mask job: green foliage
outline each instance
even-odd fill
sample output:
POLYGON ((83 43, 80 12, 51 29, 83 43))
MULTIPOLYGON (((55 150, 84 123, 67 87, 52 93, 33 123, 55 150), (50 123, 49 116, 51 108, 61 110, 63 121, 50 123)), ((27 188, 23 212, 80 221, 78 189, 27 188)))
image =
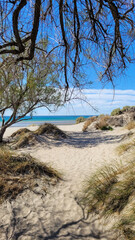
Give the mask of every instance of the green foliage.
POLYGON ((122 113, 130 109, 132 107, 128 106, 124 106, 121 111, 122 111, 122 113))
POLYGON ((57 71, 58 65, 53 63, 53 59, 47 59, 41 54, 37 54, 36 56, 29 65, 24 65, 23 70, 21 65, 14 65, 14 57, 12 60, 13 64, 6 62, 7 63, 1 67, 0 72, 0 79, 1 77, 0 86, 0 113, 3 117, 6 109, 12 111, 11 118, 7 121, 3 120, 2 127, 5 129, 15 123, 20 121, 22 118, 28 114, 32 114, 37 108, 44 107, 48 108, 51 112, 51 110, 55 110, 63 104, 63 98, 60 89, 59 81, 59 77, 57 71))
POLYGON ((110 126, 103 126, 99 129, 103 130, 107 130, 112 131, 114 129, 110 126))
POLYGON ((76 124, 78 124, 85 121, 86 119, 85 118, 81 116, 82 117, 78 117, 76 120, 76 124))
POLYGON ((111 112, 111 116, 119 115, 127 111, 132 107, 130 106, 125 106, 121 109, 119 108, 115 109, 111 112))
POLYGON ((114 109, 111 113, 111 116, 120 115, 122 112, 120 108, 116 108, 118 109, 114 109))

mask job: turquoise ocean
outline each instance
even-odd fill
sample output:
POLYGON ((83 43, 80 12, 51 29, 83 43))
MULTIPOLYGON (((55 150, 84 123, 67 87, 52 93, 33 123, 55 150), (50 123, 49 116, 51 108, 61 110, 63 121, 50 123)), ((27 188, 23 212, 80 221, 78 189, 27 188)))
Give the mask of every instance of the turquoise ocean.
MULTIPOLYGON (((74 124, 76 123, 76 119, 81 116, 82 116, 87 119, 88 118, 92 116, 93 115, 71 115, 73 116, 69 115, 67 115, 62 116, 33 116, 31 120, 30 117, 24 117, 21 121, 21 122, 16 123, 11 126, 12 127, 24 127, 32 125, 40 125, 46 123, 51 123, 57 125, 69 125, 74 124)), ((5 120, 8 120, 9 116, 5 116, 5 120)), ((1 121, 2 121, 0 117, 0 124, 1 126, 1 121)))

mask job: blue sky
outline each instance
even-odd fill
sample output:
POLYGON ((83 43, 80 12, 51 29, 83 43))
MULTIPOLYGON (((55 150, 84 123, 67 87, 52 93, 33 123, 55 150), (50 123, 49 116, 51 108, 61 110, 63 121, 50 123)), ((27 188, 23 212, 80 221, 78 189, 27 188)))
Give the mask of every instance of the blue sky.
MULTIPOLYGON (((126 70, 125 74, 115 79, 115 90, 113 89, 111 84, 109 83, 105 85, 103 85, 99 82, 98 77, 94 73, 92 69, 88 69, 87 72, 88 76, 88 80, 92 81, 93 83, 90 89, 84 89, 80 94, 79 90, 74 92, 74 96, 85 100, 89 103, 87 103, 82 100, 73 100, 65 105, 65 106, 60 108, 55 112, 50 113, 46 108, 43 108, 37 109, 34 115, 81 115, 98 115, 103 113, 106 114, 110 114, 113 109, 125 106, 131 106, 135 105, 135 64, 133 64, 129 66, 130 67, 126 70), (93 110, 94 107, 97 111, 93 110)), ((6 115, 10 115, 12 111, 8 111, 6 115)))
POLYGON ((36 111, 36 115, 92 115, 96 114, 97 115, 102 113, 106 114, 110 114, 113 109, 125 106, 127 105, 131 106, 135 105, 135 64, 131 64, 127 70, 126 71, 124 75, 118 77, 115 81, 115 90, 113 89, 111 84, 109 83, 104 86, 99 82, 97 77, 90 68, 88 71, 88 79, 94 83, 91 85, 91 89, 85 89, 81 92, 83 93, 77 92, 75 92, 75 95, 78 95, 78 98, 82 98, 88 101, 90 103, 88 104, 81 100, 73 100, 69 103, 65 104, 65 106, 61 108, 56 112, 54 113, 50 113, 45 109, 39 109, 36 111), (97 113, 94 109, 92 109, 91 105, 92 106, 97 109, 97 113))
MULTIPOLYGON (((83 98, 89 102, 89 104, 85 103, 85 102, 80 100, 72 101, 69 103, 65 104, 65 106, 61 108, 56 112, 51 113, 46 109, 45 108, 37 109, 34 115, 91 115, 105 113, 110 114, 113 109, 118 107, 122 108, 123 106, 130 105, 130 106, 135 105, 135 64, 131 64, 127 70, 126 71, 124 75, 120 76, 119 75, 117 79, 115 79, 115 92, 113 89, 111 84, 102 85, 99 81, 97 76, 94 72, 92 68, 89 67, 87 70, 88 80, 93 82, 90 89, 84 89, 81 95, 78 91, 78 98, 83 98), (96 111, 94 110, 91 106, 92 106, 98 110, 96 111)), ((7 115, 10 115, 10 111, 9 114, 7 111, 7 115)))

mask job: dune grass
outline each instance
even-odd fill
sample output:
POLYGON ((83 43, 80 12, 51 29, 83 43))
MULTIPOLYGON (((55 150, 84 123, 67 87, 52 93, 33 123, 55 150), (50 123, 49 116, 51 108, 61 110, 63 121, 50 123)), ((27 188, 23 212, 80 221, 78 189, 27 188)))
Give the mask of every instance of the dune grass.
POLYGON ((109 125, 107 122, 108 119, 109 121, 110 116, 106 115, 101 115, 98 117, 99 119, 96 125, 96 129, 105 130, 112 130, 114 129, 110 126, 109 125))
POLYGON ((44 189, 45 191, 45 187, 49 182, 51 185, 51 180, 55 178, 56 182, 60 179, 61 179, 61 174, 52 168, 42 163, 37 162, 36 159, 33 158, 29 155, 17 155, 14 153, 4 149, 0 149, 0 203, 7 199, 14 199, 18 196, 17 195, 24 191, 26 189, 28 189, 33 190, 37 183, 37 180, 42 180, 44 184, 44 189))
POLYGON ((111 116, 102 114, 97 117, 94 116, 86 120, 83 126, 82 132, 87 131, 88 127, 94 122, 96 121, 95 127, 96 129, 105 130, 112 130, 114 129, 110 126, 109 125, 107 122, 109 119, 110 117, 111 116))
POLYGON ((116 148, 118 149, 116 149, 118 154, 120 155, 135 147, 135 139, 132 140, 132 141, 122 144, 121 145, 116 148))
POLYGON ((26 133, 30 133, 31 131, 29 129, 25 128, 20 128, 22 129, 19 129, 12 134, 11 136, 12 138, 18 136, 18 135, 22 135, 26 133))
POLYGON ((116 224, 116 228, 119 229, 120 233, 121 239, 123 239, 122 237, 123 235, 126 240, 134 240, 135 238, 135 204, 133 204, 132 206, 131 204, 131 209, 130 209, 121 217, 120 221, 116 224))
POLYGON ((128 123, 125 127, 126 129, 130 130, 135 128, 135 121, 132 121, 128 123))
POLYGON ((86 119, 85 118, 81 116, 82 117, 78 117, 76 120, 76 124, 78 124, 85 121, 86 119))
POLYGON ((48 135, 52 135, 55 136, 53 137, 57 139, 60 138, 65 138, 67 137, 65 133, 56 126, 52 124, 48 123, 46 123, 40 126, 39 127, 35 132, 34 130, 34 134, 38 135, 42 135, 44 134, 48 135))
POLYGON ((84 123, 82 131, 84 132, 87 131, 88 127, 95 121, 96 121, 97 117, 93 116, 93 117, 88 118, 84 123))
POLYGON ((16 149, 24 147, 30 145, 34 145, 38 140, 38 136, 42 135, 42 136, 44 135, 48 136, 48 135, 52 137, 57 140, 59 139, 66 138, 67 136, 65 133, 54 125, 49 123, 44 123, 46 124, 40 125, 38 129, 34 131, 30 131, 29 129, 25 128, 20 129, 13 133, 11 136, 13 140, 12 143, 12 148, 16 149))
POLYGON ((96 213, 102 216, 108 217, 111 216, 117 216, 117 222, 114 227, 115 227, 120 235, 121 235, 122 239, 134 240, 135 234, 135 217, 133 213, 135 213, 135 162, 133 161, 129 163, 124 165, 117 165, 107 166, 101 169, 94 174, 86 183, 85 188, 83 192, 83 196, 81 200, 81 204, 83 204, 87 209, 88 213, 96 213), (131 203, 133 204, 129 211, 127 210, 131 203))

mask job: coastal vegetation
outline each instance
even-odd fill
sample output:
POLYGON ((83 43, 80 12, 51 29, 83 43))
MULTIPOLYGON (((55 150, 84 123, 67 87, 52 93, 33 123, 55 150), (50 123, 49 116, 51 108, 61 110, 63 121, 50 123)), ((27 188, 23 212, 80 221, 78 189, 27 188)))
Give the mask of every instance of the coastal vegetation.
POLYGON ((87 129, 91 124, 92 123, 96 121, 96 117, 94 116, 89 118, 85 121, 85 122, 83 126, 82 132, 83 130, 83 132, 87 130, 87 129))
POLYGON ((112 130, 114 129, 110 126, 109 125, 107 121, 109 120, 107 119, 110 119, 109 115, 100 115, 98 118, 96 126, 96 129, 105 130, 112 130))
POLYGON ((135 164, 134 159, 131 160, 122 164, 118 164, 118 163, 103 167, 93 174, 85 184, 85 188, 83 192, 83 196, 81 200, 81 204, 83 204, 89 213, 94 213, 106 218, 112 217, 115 220, 111 230, 117 230, 117 239, 128 240, 134 240, 135 232, 135 164))
POLYGON ((125 143, 124 143, 117 147, 117 151, 119 155, 120 155, 126 152, 126 151, 134 149, 135 145, 135 142, 134 133, 133 136, 131 140, 130 139, 125 143))
POLYGON ((125 127, 126 128, 129 130, 130 130, 135 128, 135 121, 132 121, 128 123, 125 127))
POLYGON ((135 107, 133 106, 125 106, 121 109, 119 108, 113 110, 110 115, 106 115, 102 114, 97 117, 93 117, 86 119, 85 123, 84 123, 82 131, 87 131, 88 129, 92 129, 109 130, 113 130, 113 127, 121 127, 125 126, 128 130, 135 128, 135 107))
MULTIPOLYGON (((58 202, 61 201, 64 207, 61 212, 63 216, 65 213, 65 200, 68 194, 66 191, 67 187, 72 187, 73 181, 67 184, 67 180, 65 186, 63 182, 57 187, 57 182, 62 179, 62 175, 53 168, 39 162, 40 158, 38 159, 33 158, 36 151, 41 153, 39 155, 44 162, 44 155, 45 157, 45 161, 52 161, 55 165, 55 156, 58 165, 58 158, 61 162, 61 165, 65 159, 65 167, 61 166, 62 172, 66 173, 67 162, 70 161, 69 166, 69 170, 75 166, 73 174, 74 180, 80 182, 80 168, 84 178, 88 175, 89 167, 91 172, 90 176, 85 182, 80 200, 73 195, 73 199, 70 203, 72 207, 73 202, 83 210, 84 218, 86 212, 88 217, 88 215, 93 214, 96 222, 95 214, 101 221, 107 219, 112 224, 111 235, 116 234, 116 237, 111 239, 126 240, 134 240, 135 230, 135 166, 134 155, 135 151, 134 130, 130 131, 124 128, 120 128, 119 135, 117 135, 117 127, 111 139, 111 133, 103 133, 100 131, 94 131, 93 136, 91 131, 86 134, 83 134, 75 132, 75 134, 71 133, 71 137, 65 141, 62 140, 68 136, 64 132, 52 124, 47 123, 38 127, 36 130, 32 131, 26 128, 19 129, 11 135, 10 143, 1 145, 0 152, 0 203, 4 203, 5 199, 16 206, 18 199, 16 200, 17 196, 22 197, 25 190, 25 197, 28 197, 27 192, 30 191, 43 197, 48 191, 50 186, 56 185, 50 195, 48 193, 47 199, 49 199, 49 206, 53 208, 48 210, 46 206, 43 215, 48 211, 52 216, 54 213, 53 205, 50 199, 54 197, 54 191, 56 194, 54 200, 58 202), (118 156, 119 160, 115 161, 110 154, 113 148, 113 142, 121 147, 123 144, 123 139, 125 144, 127 144, 118 156), (106 154, 108 154, 109 160, 109 164, 104 166, 102 165, 106 154), (20 149, 18 148, 31 146, 38 143, 37 147, 25 149, 20 149), (19 154, 19 151, 32 153, 32 156, 25 154, 19 154), (90 160, 91 156, 94 156, 94 163, 91 169, 91 162, 90 160), (76 164, 74 164, 72 156, 76 157, 76 164), (64 147, 60 151, 56 157, 56 152, 62 147, 64 147), (64 189, 65 196, 59 192, 64 189), (84 148, 84 155, 79 157, 84 148), (62 144, 59 145, 59 141, 54 140, 61 140, 62 144), (17 149, 17 151, 8 151, 12 149, 17 149), (48 160, 46 152, 50 154, 48 160), (86 173, 84 174, 86 166, 88 166, 86 173), (128 155, 128 150, 133 154, 128 155), (98 169, 99 165, 104 167, 98 169), (68 157, 65 156, 65 151, 68 155, 68 157), (89 165, 85 165, 87 160, 89 165), (61 199, 57 196, 61 194, 61 199), (127 132, 123 134, 122 130, 127 132), (126 140, 130 141, 125 143, 126 140), (121 142, 118 141, 119 138, 121 142)), ((101 115, 97 117, 93 117, 88 119, 90 123, 96 125, 98 122, 100 127, 109 126, 107 122, 113 116, 101 115)), ((103 229, 109 229, 109 235, 110 233, 110 225, 105 226, 100 223, 103 229)), ((89 226, 89 218, 87 218, 87 226, 92 227, 93 231, 93 225, 89 226)), ((74 125, 70 127, 73 130, 76 126, 77 130, 79 126, 74 125)), ((131 108, 128 113, 132 115, 132 110, 130 113, 131 108)), ((81 223, 82 219, 82 214, 80 214, 81 223)), ((71 197, 70 192, 68 202, 71 197)), ((127 110, 124 114, 128 114, 127 110)), ((20 235, 22 233, 19 228, 20 235)), ((79 214, 76 212, 78 218, 79 214)), ((83 123, 86 124, 87 120, 83 123)), ((49 219, 47 215, 46 219, 49 219)))
POLYGON ((11 140, 9 145, 13 148, 16 149, 20 148, 25 147, 36 144, 37 142, 41 141, 41 136, 48 136, 52 138, 53 139, 57 140, 66 138, 67 136, 65 133, 56 126, 52 124, 48 123, 44 123, 46 124, 41 125, 36 129, 38 130, 32 131, 26 128, 23 128, 18 130, 11 135, 11 140), (40 141, 39 139, 40 136, 40 141))
MULTIPOLYGON (((134 7, 135 7, 134 1, 88 0, 83 1, 79 0, 53 1, 49 0, 45 1, 37 0, 30 1, 24 0, 6 0, 0 2, 0 96, 0 112, 2 120, 2 125, 0 129, 0 143, 3 143, 3 137, 7 128, 20 121, 26 116, 31 119, 34 110, 38 108, 45 107, 50 110, 55 110, 66 102, 71 100, 74 89, 78 88, 80 90, 91 87, 91 81, 86 78, 86 71, 92 66, 96 71, 102 83, 114 83, 114 79, 122 73, 134 59, 135 21, 134 7), (11 112, 9 119, 5 119, 6 112, 11 112)), ((119 231, 119 239, 134 240, 135 232, 135 164, 134 159, 122 165, 110 165, 100 170, 91 177, 86 186, 82 200, 82 204, 88 208, 88 212, 98 213, 102 216, 116 216, 117 222, 114 227, 119 231)), ((0 204, 5 201, 14 199, 26 189, 37 192, 38 186, 42 192, 46 192, 47 187, 53 180, 56 184, 61 177, 60 173, 49 167, 40 163, 35 159, 28 155, 18 155, 12 152, 7 149, 3 149, 1 144, 0 155, 0 204)), ((22 147, 34 142, 43 134, 53 135, 57 139, 61 137, 65 138, 67 136, 51 125, 38 127, 40 128, 33 132, 25 129, 17 132, 12 136, 15 140, 15 148, 22 147)), ((104 116, 94 117, 84 122, 83 131, 87 131, 88 127, 94 125, 95 129, 108 130, 112 130, 112 126, 123 126, 125 123, 121 115, 131 108, 127 106, 122 109, 115 109, 111 114, 111 118, 104 116)), ((38 238, 51 239, 60 233, 61 229, 74 224, 74 222, 67 224, 61 225, 55 233, 51 230, 51 236, 44 237, 48 229, 44 227, 40 214, 38 217, 38 224, 42 225, 42 231, 38 234, 38 238), (44 236, 40 235, 44 230, 44 236)), ((17 219, 14 213, 12 224, 13 232, 16 227, 17 219)), ((18 234, 13 238, 19 238, 25 231, 25 226, 18 234)), ((11 229, 6 226, 6 240, 11 229)), ((125 149, 130 149, 133 145, 129 144, 125 149)), ((55 227, 60 223, 58 217, 55 227)), ((89 75, 93 76, 93 69, 89 75)), ((25 240, 30 237, 25 236, 25 240)), ((133 115, 132 120, 135 120, 133 115)))
POLYGON ((115 109, 111 112, 111 116, 119 115, 125 113, 123 112, 127 112, 131 110, 129 109, 133 110, 131 109, 135 107, 133 106, 124 106, 122 109, 118 108, 115 109))
POLYGON ((76 124, 78 124, 85 121, 86 119, 85 118, 81 116, 82 117, 78 117, 76 120, 76 124))
POLYGON ((116 108, 118 109, 114 109, 111 113, 111 116, 120 115, 122 112, 120 108, 116 108))
POLYGON ((109 127, 108 121, 110 118, 110 116, 108 115, 101 114, 100 116, 96 117, 94 116, 86 120, 83 126, 82 132, 83 131, 87 131, 88 127, 93 125, 91 124, 94 123, 93 126, 93 128, 101 130, 113 130, 113 129, 110 125, 109 127))
POLYGON ((113 84, 114 78, 123 72, 134 57, 130 49, 134 48, 133 42, 134 38, 134 2, 122 1, 120 5, 118 1, 100 1, 96 0, 76 1, 49 1, 34 0, 36 1, 17 0, 13 1, 9 0, 5 0, 0 2, 0 14, 1 25, 0 29, 1 33, 0 38, 0 75, 1 81, 0 90, 0 111, 2 119, 2 127, 0 131, 0 142, 2 142, 4 133, 6 128, 19 121, 23 117, 33 111, 38 107, 44 106, 50 110, 50 106, 57 107, 66 102, 71 100, 74 92, 68 90, 89 88, 93 82, 86 78, 86 66, 92 66, 99 74, 99 78, 103 83, 108 81, 113 84), (5 123, 4 115, 7 110, 12 112, 9 120, 5 123), (57 15, 54 14, 57 8, 57 15), (121 27, 125 30, 120 31, 121 27), (61 92, 63 96, 61 100, 61 92))
MULTIPOLYGON (((135 232, 135 161, 134 157, 135 151, 135 141, 134 134, 135 122, 132 121, 125 125, 126 129, 130 130, 134 130, 126 134, 126 138, 121 138, 127 141, 119 145, 116 149, 117 154, 118 154, 120 159, 108 165, 106 165, 97 170, 96 172, 85 181, 84 188, 80 202, 87 212, 89 214, 93 213, 98 215, 102 218, 112 218, 112 228, 117 236, 114 238, 121 240, 134 240, 135 232)), ((134 115, 132 115, 135 109, 132 107, 127 106, 120 109, 115 109, 113 112, 113 119, 119 113, 120 115, 129 114, 134 118, 134 115)), ((102 115, 97 118, 96 122, 100 119, 104 126, 104 121, 109 119, 111 117, 102 115)), ((127 118, 128 119, 127 115, 125 115, 127 118)))
MULTIPOLYGON (((58 81, 57 66, 53 64, 53 61, 47 62, 45 58, 44 54, 40 55, 37 52, 37 57, 40 63, 37 66, 37 60, 34 59, 31 64, 32 65, 22 67, 22 65, 15 65, 7 62, 6 65, 1 68, 0 73, 0 113, 2 120, 2 125, 0 129, 0 142, 4 141, 3 140, 3 136, 7 128, 14 124, 20 122, 23 118, 28 115, 28 119, 32 118, 32 113, 38 108, 45 107, 50 110, 55 110, 62 104, 63 98, 60 90, 58 87, 58 81), (7 120, 5 117, 5 113, 10 110, 11 114, 7 120), (46 69, 44 65, 46 61, 46 69)), ((10 61, 14 61, 10 57, 10 61)))
POLYGON ((0 203, 1 203, 8 199, 9 200, 14 199, 21 193, 25 190, 35 191, 36 193, 38 186, 40 189, 39 193, 40 192, 44 192, 44 194, 47 190, 48 185, 52 182, 56 184, 62 177, 60 173, 59 172, 43 163, 41 163, 29 155, 25 155, 17 154, 14 152, 10 151, 7 149, 1 148, 0 151, 0 203), (40 179, 40 184, 39 182, 40 179))

